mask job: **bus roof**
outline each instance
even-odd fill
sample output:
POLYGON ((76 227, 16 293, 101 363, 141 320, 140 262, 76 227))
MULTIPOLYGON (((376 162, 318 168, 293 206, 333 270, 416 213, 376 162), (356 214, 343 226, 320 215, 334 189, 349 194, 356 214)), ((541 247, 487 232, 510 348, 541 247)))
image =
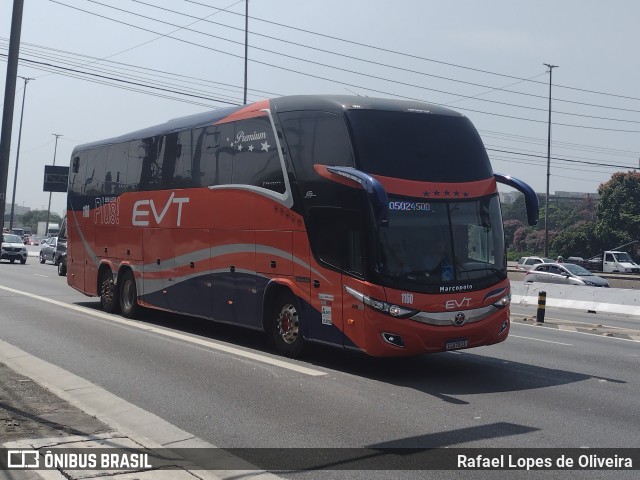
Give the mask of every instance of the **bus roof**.
POLYGON ((322 110, 336 113, 351 109, 367 109, 397 111, 406 111, 427 112, 438 115, 459 116, 463 115, 450 109, 431 104, 414 101, 343 95, 296 95, 275 98, 251 104, 217 109, 173 119, 166 122, 119 136, 80 145, 74 148, 72 155, 79 151, 95 147, 116 144, 128 141, 136 140, 214 124, 242 110, 256 108, 263 108, 267 104, 276 112, 307 110, 322 110))

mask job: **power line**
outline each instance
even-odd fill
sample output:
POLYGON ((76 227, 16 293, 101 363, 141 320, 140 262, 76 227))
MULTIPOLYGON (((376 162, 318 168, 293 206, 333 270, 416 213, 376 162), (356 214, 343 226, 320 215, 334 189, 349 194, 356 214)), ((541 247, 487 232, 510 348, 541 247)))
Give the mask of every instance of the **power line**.
MULTIPOLYGON (((540 82, 524 78, 461 65, 429 58, 376 46, 374 46, 352 40, 348 40, 338 37, 320 33, 284 24, 255 17, 250 17, 250 19, 305 33, 346 43, 406 57, 463 69, 491 75, 514 79, 547 86, 545 82, 540 82)), ((615 97, 623 99, 636 100, 640 101, 640 98, 591 90, 561 85, 555 85, 556 87, 583 92, 615 97)), ((212 9, 221 10, 220 8, 198 2, 194 0, 185 0, 186 2, 212 9)), ((237 13, 229 11, 224 12, 234 15, 241 15, 237 13)), ((564 100, 554 98, 553 101, 562 101, 564 100)))
MULTIPOLYGON (((559 157, 551 157, 551 159, 564 162, 584 164, 588 165, 603 166, 636 170, 640 167, 635 167, 624 165, 613 164, 593 162, 581 160, 576 160, 559 157)), ((520 155, 531 157, 548 159, 547 156, 510 151, 497 149, 487 148, 486 151, 492 151, 511 154, 520 155)))
MULTIPOLYGON (((335 79, 312 74, 258 60, 251 60, 252 62, 281 70, 346 86, 364 89, 369 91, 386 95, 418 101, 428 102, 433 104, 443 106, 443 104, 437 102, 400 95, 394 93, 344 82, 335 79)), ((159 33, 152 30, 118 20, 99 14, 76 7, 68 5, 56 0, 49 0, 54 3, 130 27, 156 34, 159 33)), ((631 130, 570 124, 558 122, 554 125, 593 130, 608 131, 612 131, 624 133, 640 133, 640 130, 631 130)), ((465 107, 460 107, 460 110, 518 120, 539 123, 546 123, 544 121, 510 115, 501 114, 473 109, 465 107)), ((311 62, 317 65, 365 76, 376 79, 388 81, 425 90, 434 90, 428 88, 390 80, 345 69, 315 62, 311 62)), ((220 53, 237 58, 243 58, 242 56, 168 35, 165 37, 184 43, 220 53)), ((236 42, 219 37, 195 31, 195 32, 221 39, 234 43, 236 42)), ((154 20, 169 25, 174 24, 158 20, 154 20)), ((453 93, 435 90, 440 93, 453 93)), ((299 60, 309 62, 309 60, 301 59, 299 60)), ((460 97, 464 95, 452 94, 460 97)), ((133 15, 143 16, 138 14, 133 15)), ((149 17, 144 17, 153 20, 149 17)))
MULTIPOLYGON (((253 45, 252 49, 327 68, 331 68, 348 73, 394 83, 409 87, 461 97, 461 99, 469 99, 530 110, 546 112, 546 109, 480 98, 476 95, 465 95, 395 80, 354 70, 339 67, 283 53, 282 51, 275 51, 253 45)), ((258 33, 252 31, 252 35, 261 36, 276 40, 353 60, 415 74, 423 75, 454 82, 529 96, 546 99, 548 97, 520 92, 515 92, 501 88, 497 88, 485 85, 427 73, 357 57, 305 45, 291 41, 287 41, 258 33)), ((176 24, 131 11, 105 4, 96 0, 84 0, 99 5, 121 12, 174 27, 180 27, 176 24)), ((149 4, 139 0, 132 0, 141 4, 172 13, 237 30, 240 29, 204 19, 170 9, 149 4)), ((640 123, 639 121, 581 114, 561 111, 556 111, 555 113, 564 115, 627 123, 640 123)), ((242 42, 181 26, 179 29, 229 42, 238 45, 244 45, 242 42)), ((175 39, 166 33, 165 38, 175 39)), ((109 19, 113 21, 120 22, 119 20, 109 19)), ((528 79, 522 79, 519 83, 528 79)), ((640 113, 637 109, 635 113, 640 113)))

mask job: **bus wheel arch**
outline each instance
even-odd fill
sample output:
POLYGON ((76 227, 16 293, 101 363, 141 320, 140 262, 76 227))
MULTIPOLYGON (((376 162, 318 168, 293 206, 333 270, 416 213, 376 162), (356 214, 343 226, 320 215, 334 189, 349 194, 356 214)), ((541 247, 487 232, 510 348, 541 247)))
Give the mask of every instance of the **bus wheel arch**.
POLYGON ((97 288, 100 298, 101 305, 104 311, 108 313, 117 313, 119 309, 118 288, 113 279, 113 274, 111 268, 108 264, 103 263, 99 268, 97 279, 98 283, 97 288))
POLYGON ((125 267, 119 272, 118 281, 119 302, 121 314, 126 318, 137 318, 140 310, 140 307, 138 303, 138 294, 135 276, 131 268, 125 267))
POLYGON ((306 345, 303 334, 303 312, 299 301, 290 288, 277 283, 269 286, 265 293, 265 298, 263 316, 264 327, 269 337, 274 344, 279 353, 292 358, 300 357, 306 345))

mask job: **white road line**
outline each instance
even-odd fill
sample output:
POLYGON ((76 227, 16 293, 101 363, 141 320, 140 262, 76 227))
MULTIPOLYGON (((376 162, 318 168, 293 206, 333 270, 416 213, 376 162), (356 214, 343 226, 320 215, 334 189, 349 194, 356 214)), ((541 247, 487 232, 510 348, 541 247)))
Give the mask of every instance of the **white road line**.
POLYGON ((517 338, 522 339, 532 340, 546 343, 550 343, 559 345, 568 346, 574 346, 571 344, 558 342, 545 340, 535 338, 527 337, 512 335, 510 333, 509 337, 517 338))
MULTIPOLYGON (((588 335, 597 338, 610 339, 622 341, 632 342, 639 343, 640 340, 636 340, 616 337, 612 336, 601 335, 596 333, 582 332, 578 331, 574 332, 557 329, 549 329, 554 330, 560 332, 571 334, 588 335)), ((511 325, 520 325, 525 327, 534 328, 541 328, 540 326, 534 325, 530 325, 512 322, 511 325)))
MULTIPOLYGON (((55 365, 40 359, 0 339, 0 361, 18 373, 30 378, 59 397, 88 414, 94 416, 117 432, 116 437, 126 436, 142 448, 157 449, 164 448, 217 449, 220 448, 166 421, 152 412, 143 409, 82 378, 55 365)), ((238 458, 237 461, 246 466, 244 470, 215 470, 207 471, 199 470, 188 478, 208 480, 283 480, 238 458)), ((155 471, 148 477, 141 473, 122 476, 128 478, 154 478, 159 474, 155 471)), ((43 475, 43 472, 55 472, 46 470, 37 473, 46 480, 61 479, 63 476, 43 475)), ((64 438, 46 438, 46 445, 57 444, 64 438)), ((26 439, 30 450, 33 441, 37 444, 38 440, 26 439)), ((225 457, 235 458, 227 453, 221 453, 225 457)), ((84 439, 89 437, 75 436, 84 439)), ((108 442, 112 445, 118 442, 108 442)))
POLYGON ((157 334, 177 339, 235 355, 300 373, 311 376, 322 376, 327 375, 327 373, 268 356, 247 351, 221 343, 216 342, 164 329, 147 324, 141 323, 110 314, 84 307, 67 303, 0 285, 0 289, 21 295, 91 316, 99 318, 140 330, 151 331, 157 334))
POLYGON ((50 276, 39 274, 33 274, 34 276, 45 277, 43 278, 47 278, 50 276))

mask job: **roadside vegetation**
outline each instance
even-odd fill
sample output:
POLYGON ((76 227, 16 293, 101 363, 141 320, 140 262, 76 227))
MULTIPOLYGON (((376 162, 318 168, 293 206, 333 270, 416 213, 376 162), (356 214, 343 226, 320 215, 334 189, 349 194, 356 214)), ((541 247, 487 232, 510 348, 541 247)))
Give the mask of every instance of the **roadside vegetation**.
MULTIPOLYGON (((598 189, 599 201, 593 198, 569 199, 556 199, 550 198, 548 228, 550 257, 554 258, 559 255, 567 258, 571 256, 589 258, 599 254, 603 251, 640 239, 640 173, 635 171, 614 173, 610 180, 600 185, 598 189)), ((539 255, 544 252, 545 222, 545 196, 539 194, 540 212, 540 220, 536 226, 528 226, 526 220, 526 210, 523 197, 519 196, 513 204, 502 204, 508 261, 517 261, 520 256, 539 255)), ((634 246, 626 249, 636 258, 638 257, 638 242, 634 246)))

